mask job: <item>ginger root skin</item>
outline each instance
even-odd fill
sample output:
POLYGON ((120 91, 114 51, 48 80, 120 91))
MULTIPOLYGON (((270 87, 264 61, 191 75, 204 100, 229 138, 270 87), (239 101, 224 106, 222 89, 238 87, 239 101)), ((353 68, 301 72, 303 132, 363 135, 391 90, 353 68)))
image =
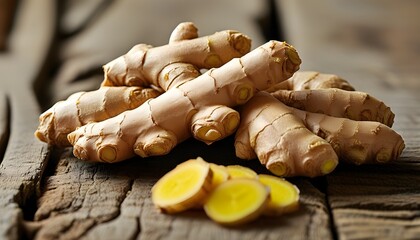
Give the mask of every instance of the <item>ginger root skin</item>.
POLYGON ((403 138, 396 132, 389 127, 381 123, 372 121, 356 121, 345 118, 339 118, 333 117, 323 114, 307 112, 293 108, 290 108, 294 115, 298 117, 304 122, 308 129, 317 135, 323 138, 330 143, 336 152, 344 161, 358 165, 370 163, 383 163, 398 159, 402 152, 405 146, 403 138))
POLYGON ((329 173, 335 168, 338 163, 338 158, 334 150, 328 142, 309 131, 304 124, 298 117, 294 116, 292 111, 285 105, 266 92, 259 92, 246 104, 242 106, 240 110, 241 116, 241 122, 235 137, 235 146, 236 156, 243 159, 251 159, 258 157, 259 161, 270 171, 277 176, 291 177, 292 176, 303 176, 314 177, 324 175, 329 173))
MULTIPOLYGON (((149 99, 160 95, 163 91, 199 76, 200 72, 198 68, 191 64, 177 61, 184 58, 175 55, 171 55, 173 61, 162 68, 156 79, 149 79, 143 84, 145 88, 140 87, 114 86, 105 80, 102 85, 111 85, 110 87, 106 86, 102 86, 99 90, 88 92, 75 93, 65 101, 61 101, 39 116, 40 124, 34 135, 40 140, 59 147, 66 147, 71 146, 67 138, 67 134, 79 127, 91 122, 99 122, 119 114, 120 113, 137 107, 149 99)), ((222 65, 234 57, 241 56, 249 51, 250 45, 250 39, 244 35, 233 31, 224 31, 224 33, 229 33, 233 41, 222 41, 220 38, 221 34, 216 34, 219 38, 212 36, 203 37, 200 41, 196 40, 192 42, 184 40, 190 40, 198 37, 198 30, 192 22, 179 23, 170 36, 169 43, 184 44, 190 45, 197 41, 203 43, 202 39, 217 39, 213 44, 217 46, 216 50, 229 52, 220 59, 222 65)), ((236 122, 239 122, 239 114, 232 109, 225 108, 218 110, 219 119, 228 116, 230 118, 236 118, 236 122)), ((105 75, 112 79, 119 79, 120 69, 118 64, 115 66, 110 63, 114 67, 105 75)), ((210 113, 206 115, 202 115, 202 119, 198 120, 196 125, 206 125, 206 121, 213 121, 218 119, 213 119, 210 113)), ((127 54, 121 58, 129 64, 136 64, 132 58, 139 54, 137 51, 134 56, 127 54)), ((132 77, 138 72, 144 73, 145 69, 126 69, 135 73, 128 72, 128 77, 132 77)), ((140 44, 134 49, 140 49, 147 52, 152 47, 145 44, 140 44)), ((207 46, 208 50, 204 51, 202 55, 208 55, 214 52, 214 49, 210 49, 210 41, 207 46)), ((230 132, 235 130, 237 125, 232 125, 225 131, 230 132)), ((199 66, 209 66, 204 63, 199 66)), ((196 56, 196 59, 201 56, 196 56)), ((142 60, 149 60, 150 58, 142 60)))
POLYGON ((358 121, 375 121, 380 122, 390 127, 393 125, 395 115, 385 103, 364 92, 352 91, 345 91, 345 90, 331 88, 331 89, 302 90, 298 91, 280 90, 270 93, 280 101, 289 106, 292 107, 310 112, 318 113, 322 113, 330 116, 347 118, 358 121))
POLYGON ((279 90, 296 90, 323 89, 336 88, 349 91, 355 91, 354 87, 346 80, 336 75, 332 74, 322 73, 314 71, 298 71, 290 78, 283 82, 277 84, 267 90, 267 92, 273 92, 279 90))
MULTIPOLYGON (((98 123, 91 123, 79 128, 67 136, 74 149, 73 154, 79 158, 93 161, 116 162, 130 158, 136 154, 143 157, 167 154, 177 144, 185 140, 191 136, 191 127, 195 115, 209 107, 220 106, 233 107, 247 102, 253 96, 256 91, 267 89, 274 84, 289 78, 298 70, 301 61, 295 49, 284 42, 270 41, 242 57, 233 59, 221 67, 210 70, 195 79, 173 87, 158 97, 150 100, 136 109, 124 112, 114 117, 98 123)), ((228 117, 202 130, 202 136, 195 137, 209 143, 219 140, 215 135, 221 134, 219 129, 230 129, 231 121, 238 122, 238 119, 228 117)), ((225 135, 233 134, 234 130, 225 135)))
POLYGON ((249 52, 251 44, 251 40, 245 35, 236 31, 229 30, 218 32, 212 35, 197 38, 196 32, 194 33, 195 26, 187 23, 179 25, 174 31, 171 36, 169 44, 158 47, 154 47, 144 44, 139 44, 135 46, 126 54, 114 60, 103 66, 104 72, 104 80, 101 86, 118 86, 122 85, 131 86, 147 86, 154 85, 167 90, 159 81, 159 79, 164 79, 164 76, 160 76, 164 68, 173 63, 182 63, 191 65, 199 69, 209 69, 219 67, 234 58, 240 57, 249 52))
POLYGON ((91 122, 101 121, 117 115, 127 110, 133 109, 139 106, 149 99, 156 97, 161 94, 156 90, 151 88, 135 87, 128 87, 123 86, 119 87, 104 87, 94 91, 74 93, 65 100, 57 103, 40 115, 39 120, 39 125, 34 135, 40 140, 49 144, 61 147, 66 147, 71 146, 67 138, 68 134, 77 128, 91 122))

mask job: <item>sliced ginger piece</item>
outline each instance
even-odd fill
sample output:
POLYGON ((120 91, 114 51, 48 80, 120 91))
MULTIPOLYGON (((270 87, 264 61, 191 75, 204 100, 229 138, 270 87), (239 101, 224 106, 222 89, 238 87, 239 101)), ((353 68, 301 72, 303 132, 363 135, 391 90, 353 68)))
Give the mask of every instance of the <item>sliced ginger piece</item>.
POLYGON ((202 205, 211 188, 212 180, 212 172, 210 169, 210 164, 204 161, 202 158, 198 157, 197 159, 192 159, 182 163, 166 174, 152 187, 152 200, 156 207, 158 207, 163 213, 176 213, 202 205))
POLYGON ((270 188, 270 199, 267 205, 267 207, 264 213, 266 215, 278 215, 295 211, 299 208, 299 189, 294 185, 282 178, 264 174, 259 174, 259 181, 270 188))
POLYGON ((214 189, 219 185, 224 182, 228 180, 230 176, 228 171, 226 167, 222 165, 218 165, 213 163, 210 163, 210 168, 213 174, 212 181, 212 189, 214 189))
POLYGON ((256 179, 258 178, 258 174, 250 168, 239 165, 228 165, 230 166, 226 166, 228 172, 230 176, 230 178, 234 179, 235 178, 249 178, 256 179))
POLYGON ((257 218, 264 212, 269 199, 270 192, 268 188, 256 179, 244 178, 237 178, 221 183, 216 189, 212 191, 204 205, 204 210, 209 217, 216 222, 223 225, 232 226, 247 223, 257 218))

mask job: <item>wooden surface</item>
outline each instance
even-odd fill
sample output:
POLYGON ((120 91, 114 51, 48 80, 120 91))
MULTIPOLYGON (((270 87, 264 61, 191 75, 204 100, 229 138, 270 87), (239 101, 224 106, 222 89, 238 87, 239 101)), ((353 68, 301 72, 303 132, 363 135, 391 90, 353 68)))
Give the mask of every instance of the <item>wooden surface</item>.
POLYGON ((420 44, 416 31, 420 16, 411 16, 412 9, 420 9, 413 1, 399 1, 400 10, 380 21, 377 17, 390 12, 394 6, 391 1, 384 1, 380 12, 373 1, 366 1, 322 0, 314 2, 307 0, 250 1, 245 5, 240 1, 182 1, 184 8, 176 4, 164 5, 163 1, 65 1, 57 6, 57 1, 37 1, 21 0, 18 4, 12 30, 7 37, 9 42, 7 50, 0 53, 0 239, 238 239, 420 239, 420 97, 417 93, 420 89, 420 54, 417 49, 420 44), (261 173, 267 173, 257 161, 241 161, 234 157, 233 139, 229 138, 209 146, 194 140, 189 140, 179 145, 167 156, 143 159, 135 158, 113 165, 83 162, 73 157, 70 149, 54 149, 36 140, 32 135, 37 126, 39 113, 72 92, 97 88, 102 77, 101 65, 125 52, 135 43, 142 42, 157 45, 165 43, 172 28, 179 22, 187 20, 196 22, 202 35, 228 28, 237 29, 251 36, 255 47, 264 42, 267 36, 283 38, 296 47, 302 57, 304 70, 317 70, 341 75, 352 83, 358 90, 365 91, 386 102, 396 114, 394 129, 403 136, 406 146, 400 161, 385 165, 351 166, 342 164, 329 176, 311 179, 298 177, 289 179, 300 188, 302 206, 298 212, 280 217, 262 217, 252 223, 236 228, 221 227, 208 219, 202 211, 197 210, 175 215, 160 214, 151 204, 150 189, 156 180, 179 163, 188 159, 200 156, 211 162, 223 164, 244 164, 261 173), (389 21, 403 15, 414 22, 397 21, 388 26, 389 21), (281 27, 277 30, 267 34, 266 29, 281 27), (206 12, 199 11, 206 3, 206 12), (150 19, 157 19, 153 26, 150 19))

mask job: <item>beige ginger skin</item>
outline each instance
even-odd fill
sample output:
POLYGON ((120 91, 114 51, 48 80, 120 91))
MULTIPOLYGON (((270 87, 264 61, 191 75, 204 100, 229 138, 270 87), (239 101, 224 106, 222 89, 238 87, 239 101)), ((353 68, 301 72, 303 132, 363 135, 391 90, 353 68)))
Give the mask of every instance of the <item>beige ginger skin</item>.
POLYGON ((273 92, 281 89, 284 90, 296 90, 319 89, 336 88, 345 90, 350 91, 355 91, 354 87, 346 80, 336 75, 332 74, 323 73, 312 71, 298 71, 290 78, 285 81, 279 83, 268 89, 267 88, 267 92, 273 92))
MULTIPOLYGON (((199 74, 195 69, 209 69, 219 67, 233 58, 240 57, 249 52, 251 45, 251 41, 247 36, 235 31, 229 30, 218 32, 212 35, 197 38, 197 28, 191 23, 180 23, 171 35, 169 44, 158 47, 153 47, 149 45, 143 44, 136 45, 126 54, 110 62, 103 67, 104 71, 104 80, 101 86, 148 86, 152 85, 168 90, 173 83, 168 81, 167 74, 175 69, 171 64, 186 64, 184 68, 190 68, 190 70, 199 74)), ((183 72, 183 66, 181 70, 176 72, 183 72)))
MULTIPOLYGON (((158 96, 164 90, 181 83, 195 78, 200 75, 199 69, 191 64, 177 61, 188 61, 183 52, 171 57, 170 53, 160 53, 165 59, 165 66, 158 75, 158 79, 149 78, 143 83, 147 88, 140 87, 114 86, 103 86, 96 91, 75 93, 66 100, 58 102, 39 117, 39 126, 34 135, 39 139, 51 145, 62 147, 71 146, 66 135, 79 127, 91 122, 99 122, 141 105, 147 100, 158 96), (154 88, 149 87, 153 84, 154 88)), ((185 22, 178 25, 171 34, 169 44, 184 41, 181 45, 189 45, 207 50, 199 53, 205 57, 201 67, 213 67, 208 62, 215 58, 221 60, 216 64, 223 64, 235 57, 239 57, 250 51, 250 39, 246 36, 234 31, 225 31, 193 41, 185 41, 198 37, 198 31, 193 23, 185 22), (216 57, 221 53, 223 57, 216 57), (207 43, 203 40, 207 39, 207 43)), ((151 57, 136 60, 136 56, 148 53, 151 46, 141 44, 132 49, 129 53, 105 66, 108 78, 104 81, 103 85, 110 85, 109 79, 117 79, 122 75, 129 79, 134 79, 133 75, 139 75, 136 71, 144 73, 144 69, 129 68, 125 74, 118 71, 126 66, 133 67, 139 61, 153 61, 151 57), (145 47, 144 52, 137 52, 140 47, 145 47)), ((234 115, 239 118, 238 113, 231 109, 219 107, 217 113, 212 113, 220 118, 226 115, 234 115)), ((211 120, 210 116, 203 113, 202 118, 211 120)), ((196 61, 201 56, 196 56, 196 61)))
POLYGON ((404 142, 401 136, 389 127, 379 122, 371 121, 356 121, 345 118, 338 118, 322 114, 306 112, 294 108, 290 108, 295 116, 299 117, 312 132, 325 139, 329 142, 339 156, 346 161, 357 165, 369 163, 383 163, 398 159, 402 152, 405 146, 404 142))
POLYGON ((219 140, 221 136, 231 135, 236 129, 240 119, 230 114, 213 116, 216 120, 207 122, 206 127, 195 127, 199 122, 201 113, 213 109, 231 107, 246 103, 258 91, 266 89, 276 83, 290 78, 299 67, 301 61, 295 49, 284 42, 270 41, 242 57, 233 59, 221 67, 209 70, 204 74, 192 80, 173 87, 158 97, 150 100, 136 109, 125 112, 102 122, 87 124, 68 135, 68 139, 74 147, 74 155, 79 158, 107 162, 117 162, 131 157, 135 154, 143 157, 166 154, 177 144, 190 137, 193 130, 194 137, 205 142, 210 143, 219 140))
POLYGON ((157 90, 151 88, 135 87, 128 87, 122 86, 120 87, 103 87, 97 90, 88 92, 79 92, 72 95, 64 101, 60 101, 55 104, 49 109, 40 115, 39 120, 40 124, 35 132, 35 136, 39 139, 51 145, 62 147, 71 146, 66 136, 77 128, 91 122, 101 121, 107 119, 127 110, 134 109, 149 99, 156 97, 160 94, 157 90))
POLYGON ((241 122, 235 137, 235 146, 236 154, 239 158, 246 159, 252 159, 258 157, 259 161, 269 170, 276 175, 281 176, 307 176, 312 177, 324 175, 329 173, 335 168, 338 163, 338 157, 329 143, 323 139, 317 136, 307 129, 302 120, 295 116, 290 108, 285 105, 266 92, 258 92, 251 100, 240 108, 241 122))
POLYGON ((322 113, 330 116, 346 118, 359 121, 375 121, 380 122, 390 127, 392 126, 394 119, 394 114, 391 112, 390 107, 386 106, 384 103, 364 92, 354 91, 347 91, 335 88, 328 88, 330 89, 288 90, 278 90, 271 93, 271 94, 286 105, 310 112, 318 113, 322 113))
POLYGON ((271 99, 268 93, 259 93, 251 100, 241 107, 241 123, 235 137, 235 147, 237 156, 244 159, 258 158, 270 171, 279 176, 319 176, 326 173, 325 169, 333 170, 337 162, 332 159, 331 148, 341 160, 357 165, 369 163, 382 163, 398 159, 405 146, 402 137, 389 127, 393 124, 394 115, 384 103, 363 92, 356 92, 348 82, 334 75, 311 72, 297 72, 293 77, 266 90, 271 93, 271 99), (330 157, 318 155, 311 147, 318 144, 310 144, 307 140, 312 139, 314 135, 318 136, 319 145, 325 147, 326 142, 330 147, 330 157), (302 125, 313 133, 297 137, 290 134, 302 129, 302 125), (314 164, 302 167, 303 159, 310 159, 314 164), (319 138, 325 139, 322 145, 319 138), (347 89, 352 91, 345 91, 337 88, 347 89))

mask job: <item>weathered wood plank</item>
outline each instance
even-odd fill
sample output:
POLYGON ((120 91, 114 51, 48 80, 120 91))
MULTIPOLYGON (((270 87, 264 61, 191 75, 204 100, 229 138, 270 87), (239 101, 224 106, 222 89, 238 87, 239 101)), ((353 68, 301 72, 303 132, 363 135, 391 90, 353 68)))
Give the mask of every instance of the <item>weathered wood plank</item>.
POLYGON ((42 173, 46 165, 48 150, 46 145, 35 140, 32 133, 37 125, 39 109, 32 89, 32 85, 44 63, 54 35, 55 10, 53 1, 20 1, 19 6, 9 44, 8 53, 0 56, 0 72, 2 72, 2 87, 8 96, 10 107, 10 133, 5 154, 0 166, 0 210, 1 214, 0 221, 0 239, 18 239, 21 235, 21 228, 23 215, 21 207, 25 206, 30 198, 39 192, 39 185, 42 173))
POLYGON ((235 158, 232 139, 227 139, 210 147, 194 140, 188 141, 180 145, 168 156, 143 159, 137 158, 121 163, 112 165, 83 162, 74 158, 69 149, 62 155, 50 176, 46 177, 42 196, 38 202, 38 208, 34 216, 34 221, 27 223, 26 231, 36 239, 54 239, 60 237, 75 239, 79 238, 92 239, 213 239, 332 239, 328 209, 326 208, 325 195, 319 191, 306 179, 291 179, 302 191, 302 206, 300 211, 294 214, 278 217, 262 217, 255 222, 238 228, 227 228, 219 226, 208 218, 203 211, 199 210, 173 215, 160 214, 153 206, 150 196, 150 189, 158 178, 181 162, 193 157, 202 156, 209 161, 217 163, 232 164, 242 163, 256 169, 260 172, 266 172, 257 161, 244 162, 235 158))

